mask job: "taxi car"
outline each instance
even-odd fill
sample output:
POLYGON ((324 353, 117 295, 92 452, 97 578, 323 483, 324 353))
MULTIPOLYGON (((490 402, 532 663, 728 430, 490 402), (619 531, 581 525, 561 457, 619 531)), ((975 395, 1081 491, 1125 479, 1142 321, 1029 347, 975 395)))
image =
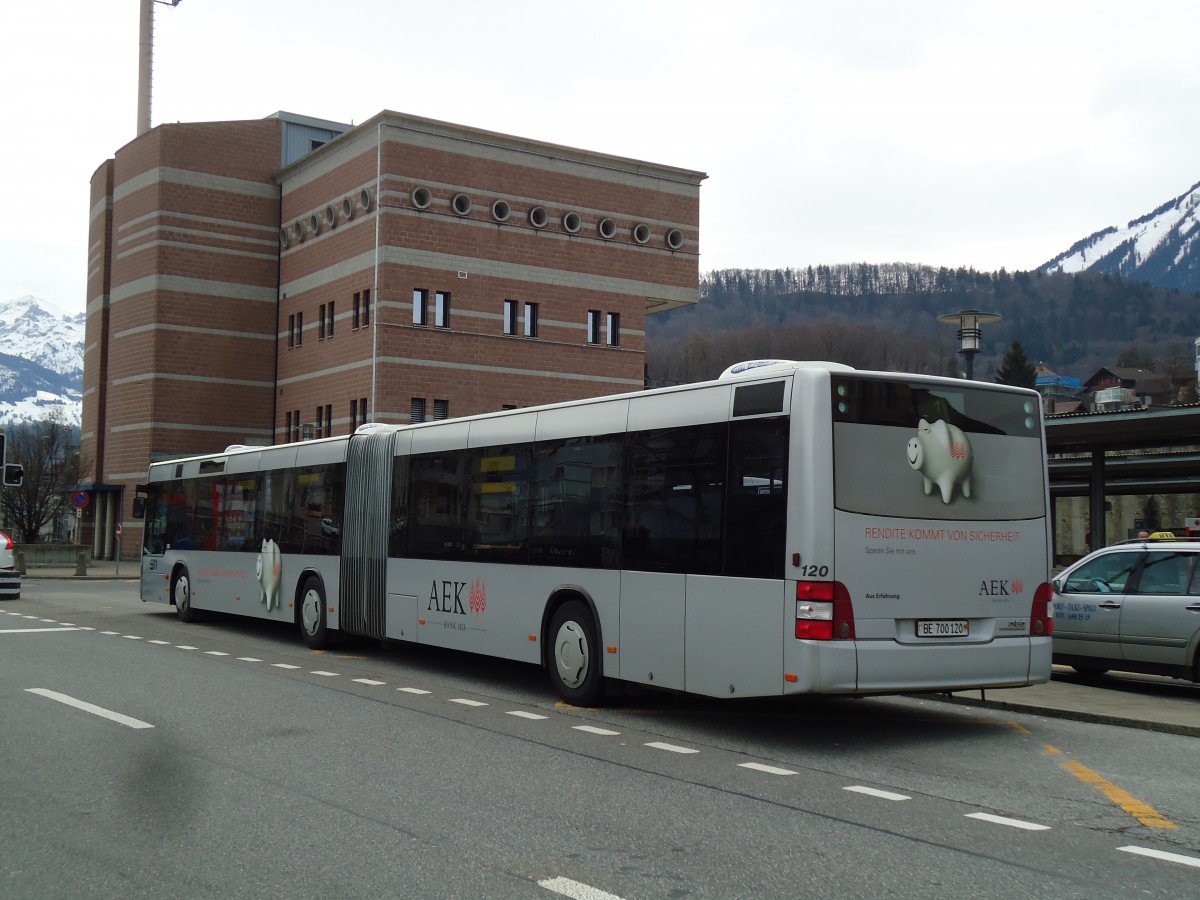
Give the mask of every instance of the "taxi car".
POLYGON ((1080 673, 1098 675, 1110 670, 1166 675, 1200 683, 1200 542, 1164 534, 1123 542, 1092 552, 1053 578, 1054 608, 1053 663, 1073 666, 1080 673))

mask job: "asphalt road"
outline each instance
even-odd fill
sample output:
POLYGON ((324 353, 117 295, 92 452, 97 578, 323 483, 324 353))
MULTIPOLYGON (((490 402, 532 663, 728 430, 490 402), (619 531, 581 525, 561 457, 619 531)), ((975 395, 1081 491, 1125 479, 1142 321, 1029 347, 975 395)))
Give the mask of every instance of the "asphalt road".
POLYGON ((655 692, 592 711, 559 704, 538 669, 448 652, 354 640, 324 654, 309 652, 286 628, 224 617, 183 626, 168 607, 141 605, 133 583, 26 581, 21 599, 0 605, 0 897, 387 897, 676 898, 897 896, 902 897, 1179 897, 1200 894, 1200 777, 1194 768, 1196 738, 905 698, 715 702, 655 692))

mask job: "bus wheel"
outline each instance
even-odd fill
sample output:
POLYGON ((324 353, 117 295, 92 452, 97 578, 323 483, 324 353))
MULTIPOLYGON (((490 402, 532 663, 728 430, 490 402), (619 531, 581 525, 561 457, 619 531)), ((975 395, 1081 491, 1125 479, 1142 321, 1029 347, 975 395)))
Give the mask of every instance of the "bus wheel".
POLYGON ((191 599, 190 578, 186 567, 181 567, 177 573, 172 588, 172 595, 178 619, 182 622, 187 623, 194 621, 196 617, 196 612, 192 605, 191 599))
POLYGON ((572 600, 559 607, 552 618, 549 633, 551 641, 549 667, 551 681, 558 694, 566 701, 579 706, 593 705, 601 698, 603 690, 597 630, 589 608, 582 601, 572 600))
POLYGON ((324 593, 319 579, 310 576, 305 582, 302 589, 299 617, 301 635, 306 645, 313 649, 322 649, 328 645, 328 634, 326 622, 326 607, 324 593))

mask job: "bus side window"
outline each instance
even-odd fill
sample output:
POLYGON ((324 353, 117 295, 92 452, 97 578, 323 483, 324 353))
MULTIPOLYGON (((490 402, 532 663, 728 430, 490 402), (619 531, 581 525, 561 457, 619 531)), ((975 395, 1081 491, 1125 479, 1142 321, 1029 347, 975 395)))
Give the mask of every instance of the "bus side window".
POLYGON ((781 418, 734 421, 730 427, 728 494, 726 509, 724 575, 763 578, 783 578, 785 569, 785 540, 788 493, 787 472, 789 419, 781 418))

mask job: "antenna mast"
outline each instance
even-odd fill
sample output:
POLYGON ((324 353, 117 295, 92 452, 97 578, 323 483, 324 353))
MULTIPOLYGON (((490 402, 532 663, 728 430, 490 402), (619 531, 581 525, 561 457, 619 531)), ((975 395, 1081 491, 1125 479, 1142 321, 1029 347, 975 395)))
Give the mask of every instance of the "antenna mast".
POLYGON ((137 131, 138 137, 151 129, 151 107, 153 56, 153 7, 157 3, 174 7, 182 0, 140 0, 139 80, 138 101, 138 126, 137 131))

